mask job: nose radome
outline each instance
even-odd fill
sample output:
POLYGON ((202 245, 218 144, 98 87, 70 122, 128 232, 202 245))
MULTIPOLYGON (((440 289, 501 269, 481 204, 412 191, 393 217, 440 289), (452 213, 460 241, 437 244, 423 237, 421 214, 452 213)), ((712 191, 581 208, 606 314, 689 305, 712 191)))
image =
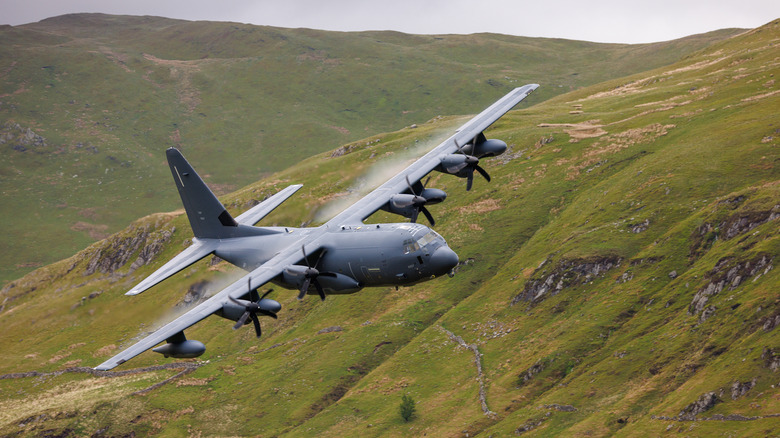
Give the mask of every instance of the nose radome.
POLYGON ((442 246, 435 250, 435 251, 431 257, 430 263, 431 263, 433 272, 437 275, 442 275, 449 272, 451 270, 458 264, 459 260, 458 256, 453 250, 446 246, 442 246))

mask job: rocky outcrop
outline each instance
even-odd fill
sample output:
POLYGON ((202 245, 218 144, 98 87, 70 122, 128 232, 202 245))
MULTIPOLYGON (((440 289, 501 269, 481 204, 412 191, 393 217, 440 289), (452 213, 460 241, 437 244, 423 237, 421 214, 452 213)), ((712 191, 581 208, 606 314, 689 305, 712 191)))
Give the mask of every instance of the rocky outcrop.
MULTIPOLYGON (((728 240, 744 234, 768 222, 780 218, 780 203, 769 210, 759 211, 750 211, 733 214, 721 221, 714 221, 706 222, 695 229, 691 238, 692 242, 689 253, 691 257, 699 257, 709 249, 717 239, 728 240)), ((743 195, 730 200, 722 201, 721 204, 727 204, 733 207, 738 205, 746 199, 743 195)))
POLYGON ((88 254, 84 275, 88 276, 96 273, 112 274, 125 265, 137 251, 137 257, 130 267, 128 274, 149 262, 164 249, 164 245, 173 235, 176 228, 172 227, 168 229, 156 230, 152 225, 148 224, 137 228, 132 226, 128 232, 112 236, 98 244, 91 254, 88 254))
POLYGON ((549 297, 557 294, 568 287, 578 284, 585 284, 599 277, 603 277, 605 273, 611 269, 620 265, 622 259, 614 255, 605 257, 597 257, 585 259, 561 260, 550 273, 546 272, 546 267, 541 270, 537 269, 532 278, 527 281, 523 291, 512 299, 511 304, 513 305, 521 301, 537 303, 549 297))
POLYGON ((18 123, 8 122, 0 126, 0 145, 8 145, 14 150, 20 152, 24 152, 28 150, 40 149, 47 146, 46 139, 33 131, 29 128, 23 128, 18 123))
POLYGON ((339 332, 343 331, 343 328, 339 326, 333 326, 325 328, 317 332, 317 334, 325 334, 330 333, 339 332))
POLYGON ((694 420, 696 416, 710 409, 722 401, 715 392, 710 392, 703 394, 694 402, 685 407, 679 414, 678 417, 681 420, 694 420))
POLYGON ((756 380, 755 378, 750 381, 746 382, 735 381, 731 387, 731 397, 733 401, 745 395, 749 391, 756 385, 756 380))
POLYGON ((740 262, 736 262, 733 257, 729 257, 719 260, 707 276, 710 281, 695 294, 688 309, 689 315, 695 315, 705 309, 710 298, 719 293, 725 289, 732 290, 736 288, 747 279, 757 275, 764 275, 772 269, 772 260, 767 254, 761 254, 749 260, 740 262))
POLYGON ((523 385, 532 379, 538 374, 542 372, 545 368, 545 361, 540 360, 519 375, 517 381, 519 386, 523 385))
POLYGON ((780 369, 780 352, 776 351, 772 348, 765 347, 762 353, 761 358, 764 362, 764 366, 774 372, 780 369))

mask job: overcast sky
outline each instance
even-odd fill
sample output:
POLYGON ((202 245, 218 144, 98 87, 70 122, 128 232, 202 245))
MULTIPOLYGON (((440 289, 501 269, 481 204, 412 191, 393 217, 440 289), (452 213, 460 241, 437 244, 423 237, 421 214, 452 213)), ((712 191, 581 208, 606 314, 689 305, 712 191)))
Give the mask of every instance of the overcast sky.
POLYGON ((0 0, 0 24, 20 25, 67 13, 96 12, 111 14, 150 15, 192 20, 227 21, 284 27, 304 27, 331 30, 353 31, 360 30, 395 30, 407 33, 430 34, 491 32, 532 37, 552 37, 601 42, 639 43, 663 41, 729 27, 754 28, 780 17, 780 0, 443 0, 125 0, 0 0))

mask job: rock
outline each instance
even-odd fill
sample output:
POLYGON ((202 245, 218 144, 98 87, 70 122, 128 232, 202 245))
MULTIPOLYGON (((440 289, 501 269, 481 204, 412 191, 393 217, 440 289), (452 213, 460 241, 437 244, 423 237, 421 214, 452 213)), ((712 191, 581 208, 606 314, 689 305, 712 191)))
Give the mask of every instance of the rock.
POLYGON ((164 245, 172 236, 174 230, 151 231, 152 225, 146 225, 139 228, 134 228, 128 233, 114 235, 100 242, 98 247, 90 254, 84 274, 86 276, 99 272, 105 274, 111 274, 125 265, 133 254, 140 249, 137 258, 130 267, 130 273, 139 267, 149 263, 152 259, 164 249, 164 245))
POLYGON ((678 415, 679 419, 684 420, 693 421, 697 415, 710 409, 720 402, 722 401, 715 392, 708 392, 700 396, 698 400, 685 407, 678 415))
POLYGON ((779 325, 780 325, 780 313, 773 316, 768 317, 764 322, 762 326, 763 330, 767 332, 771 331, 772 330, 779 325))
POLYGON ((767 254, 757 256, 750 260, 734 263, 734 257, 727 257, 718 261, 712 271, 706 275, 711 279, 708 284, 699 290, 694 296, 688 310, 689 315, 694 315, 702 311, 705 307, 710 297, 719 293, 728 286, 729 290, 733 290, 747 279, 757 274, 765 273, 772 269, 772 260, 767 254))
POLYGON ((526 283, 523 291, 512 299, 511 306, 521 301, 526 301, 537 303, 549 297, 557 294, 565 288, 578 284, 584 284, 604 275, 609 270, 620 265, 621 258, 613 256, 585 259, 561 260, 549 275, 543 269, 539 275, 540 268, 536 270, 534 274, 526 283))
POLYGON ((518 376, 518 384, 521 386, 532 379, 536 375, 544 370, 545 366, 544 361, 540 360, 533 365, 527 370, 522 373, 518 376))
POLYGON ((649 219, 646 219, 646 220, 640 223, 636 224, 629 224, 630 231, 635 234, 638 234, 642 232, 646 231, 650 224, 650 223, 649 219))
POLYGON ((678 274, 676 270, 672 270, 668 275, 670 279, 674 279, 678 277, 678 274))
POLYGON ((699 322, 701 323, 705 321, 710 318, 710 317, 715 315, 717 308, 714 306, 707 306, 702 312, 700 316, 699 322))
POLYGON ((771 348, 765 347, 762 353, 761 357, 764 361, 764 365, 768 368, 774 372, 780 369, 780 354, 771 348))
POLYGON ((748 391, 754 387, 756 383, 756 379, 755 378, 749 382, 742 382, 736 381, 732 384, 731 389, 731 396, 732 400, 736 400, 736 399, 745 395, 748 391))
POLYGON ((553 409, 557 411, 566 412, 576 412, 577 410, 576 408, 571 405, 563 405, 557 404, 553 403, 555 404, 544 405, 543 407, 546 409, 553 409))
POLYGON ((333 327, 328 327, 321 330, 316 333, 319 334, 323 334, 335 332, 339 332, 343 331, 343 328, 339 326, 331 326, 333 327))

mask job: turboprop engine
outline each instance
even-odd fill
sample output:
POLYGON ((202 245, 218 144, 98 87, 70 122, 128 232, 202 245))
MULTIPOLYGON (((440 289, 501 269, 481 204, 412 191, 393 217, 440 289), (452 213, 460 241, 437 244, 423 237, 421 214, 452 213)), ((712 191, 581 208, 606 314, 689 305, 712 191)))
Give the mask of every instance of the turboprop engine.
POLYGON ((506 151, 507 147, 506 143, 500 140, 493 139, 487 140, 481 132, 469 143, 461 147, 455 139, 455 144, 458 149, 458 153, 446 155, 440 158, 441 162, 435 170, 467 179, 467 191, 470 190, 473 184, 473 175, 475 170, 489 182, 491 180, 489 175, 479 164, 479 159, 483 157, 490 157, 502 154, 506 151))
POLYGON ((423 213, 433 227, 435 222, 432 216, 425 206, 437 204, 443 202, 446 198, 446 193, 439 189, 425 187, 428 181, 424 184, 417 183, 417 191, 412 185, 407 176, 407 183, 410 194, 405 193, 393 195, 385 206, 382 207, 383 210, 409 218, 411 222, 416 223, 419 213, 423 213))

